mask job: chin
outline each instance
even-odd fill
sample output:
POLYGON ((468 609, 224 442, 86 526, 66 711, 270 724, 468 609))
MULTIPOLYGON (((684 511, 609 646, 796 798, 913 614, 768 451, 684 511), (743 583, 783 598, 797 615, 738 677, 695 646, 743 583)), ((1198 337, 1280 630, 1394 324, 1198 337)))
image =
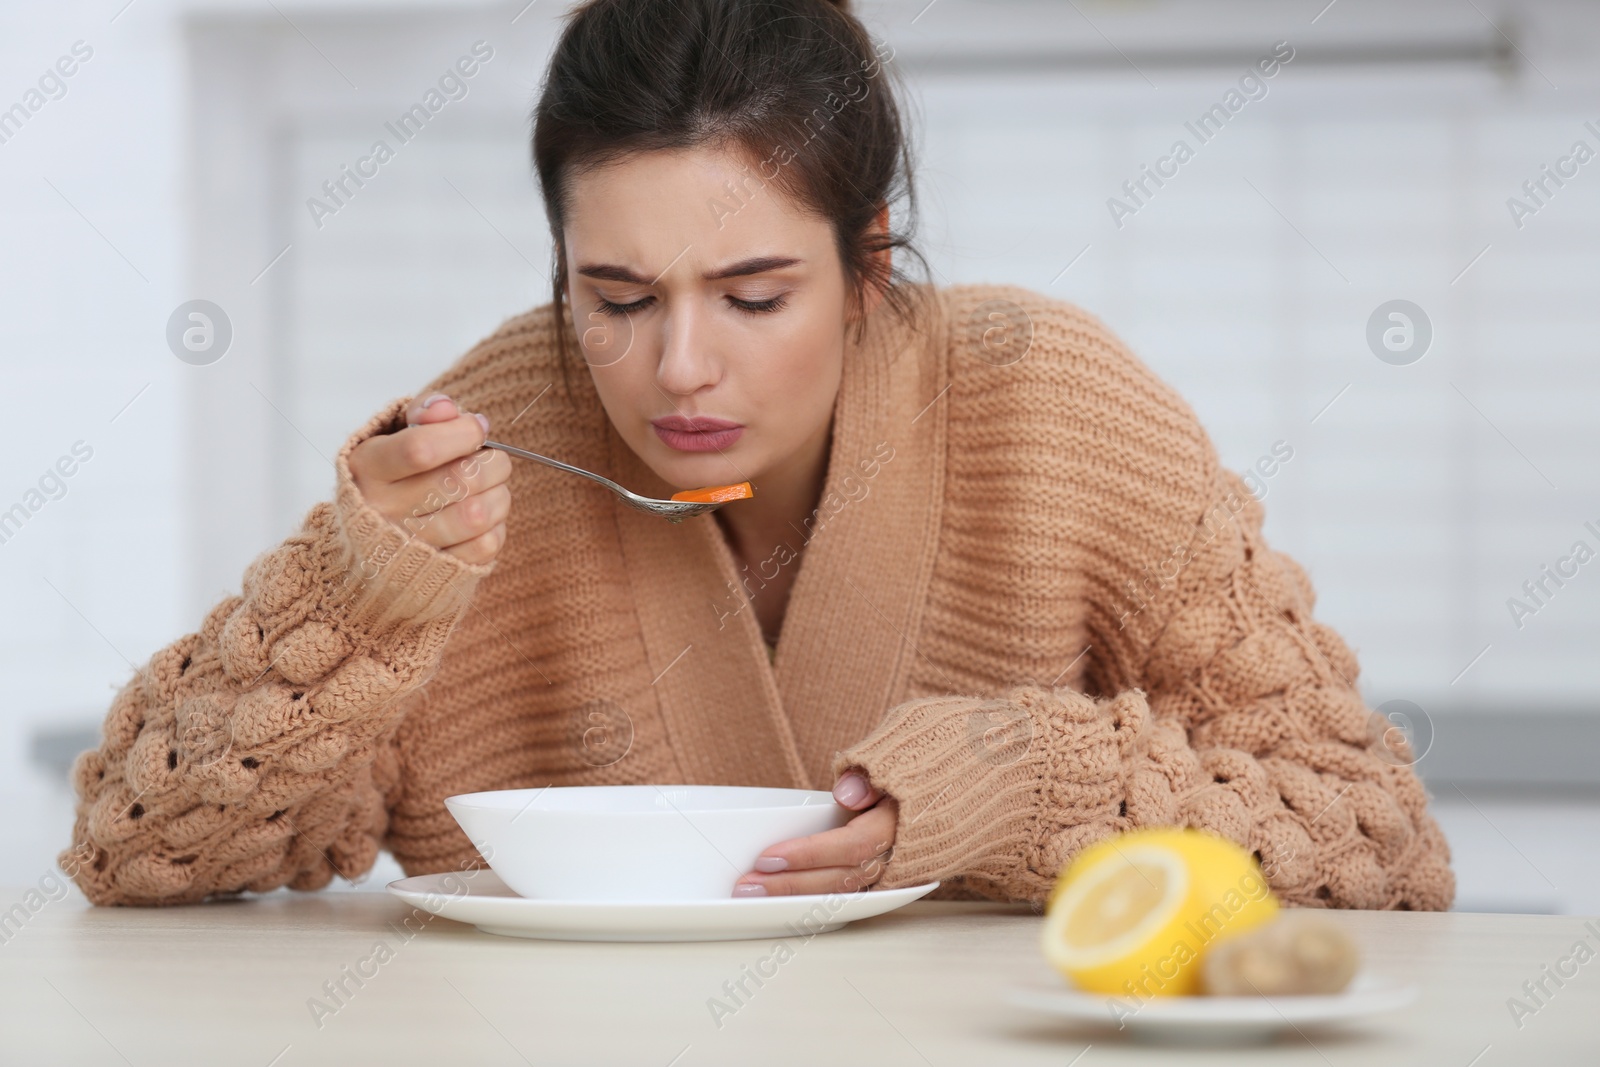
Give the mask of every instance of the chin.
POLYGON ((671 486, 675 492, 717 485, 733 484, 754 478, 754 464, 747 462, 739 443, 724 452, 688 453, 675 450, 657 441, 647 457, 647 462, 653 471, 671 486))

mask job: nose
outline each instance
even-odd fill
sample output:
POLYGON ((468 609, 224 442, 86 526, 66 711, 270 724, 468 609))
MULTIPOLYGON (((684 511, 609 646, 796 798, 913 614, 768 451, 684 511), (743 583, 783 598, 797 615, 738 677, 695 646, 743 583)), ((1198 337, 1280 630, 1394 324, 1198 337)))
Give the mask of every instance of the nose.
POLYGON ((679 307, 666 316, 666 333, 657 370, 657 381, 663 391, 676 396, 689 396, 720 381, 721 367, 712 352, 714 348, 696 311, 679 307))

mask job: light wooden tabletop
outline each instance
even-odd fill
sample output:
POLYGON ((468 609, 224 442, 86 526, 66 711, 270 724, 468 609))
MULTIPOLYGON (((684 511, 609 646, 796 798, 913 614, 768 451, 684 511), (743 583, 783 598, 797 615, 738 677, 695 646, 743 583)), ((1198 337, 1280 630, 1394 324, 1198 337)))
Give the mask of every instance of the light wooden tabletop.
MULTIPOLYGON (((1456 914, 1330 913, 1359 940, 1371 969, 1422 987, 1414 1006, 1353 1027, 1293 1032, 1261 1049, 1181 1050, 1150 1048, 1108 1029, 1086 1029, 1009 1007, 1000 996, 1009 984, 1052 980, 1035 943, 1039 920, 1024 907, 928 902, 809 939, 794 938, 776 973, 738 1003, 723 988, 775 952, 771 941, 684 944, 576 944, 504 938, 436 917, 405 941, 396 930, 413 909, 379 892, 280 894, 173 909, 95 909, 73 895, 0 917, 0 1064, 193 1064, 214 1067, 292 1067, 303 1064, 628 1065, 632 1067, 775 1064, 945 1065, 1154 1063, 1423 1064, 1447 1067, 1600 1063, 1600 961, 1572 956, 1577 941, 1600 949, 1600 925, 1569 917, 1456 914), (324 986, 364 959, 369 977, 334 1009, 324 986), (1515 1020, 1507 1001, 1542 979, 1550 994, 1532 1011, 1515 1020), (1557 987, 1546 967, 1571 973, 1557 987)), ((0 908, 28 900, 25 889, 0 890, 0 908)))

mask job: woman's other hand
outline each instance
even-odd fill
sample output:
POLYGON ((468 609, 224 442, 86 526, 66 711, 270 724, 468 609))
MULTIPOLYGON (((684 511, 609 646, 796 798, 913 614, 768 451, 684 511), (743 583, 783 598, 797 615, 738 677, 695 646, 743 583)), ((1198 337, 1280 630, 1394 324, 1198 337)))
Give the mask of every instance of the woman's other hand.
POLYGON ((743 875, 734 886, 733 896, 847 893, 867 888, 881 877, 884 857, 895 841, 898 815, 898 802, 875 789, 860 772, 848 771, 837 780, 832 792, 837 803, 860 813, 842 827, 779 843, 765 850, 756 862, 756 871, 743 875))
POLYGON ((350 451, 349 465, 356 486, 369 505, 411 535, 470 564, 485 564, 493 560, 504 544, 511 499, 508 483, 511 467, 508 455, 482 447, 490 428, 484 415, 462 412, 451 398, 438 393, 407 408, 407 427, 397 432, 368 439, 350 451))

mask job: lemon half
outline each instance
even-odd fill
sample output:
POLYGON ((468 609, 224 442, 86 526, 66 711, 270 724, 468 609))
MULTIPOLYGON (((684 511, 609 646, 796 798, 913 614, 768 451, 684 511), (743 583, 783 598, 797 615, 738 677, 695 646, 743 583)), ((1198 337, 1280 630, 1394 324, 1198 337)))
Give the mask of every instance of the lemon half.
POLYGON ((1214 834, 1194 830, 1162 829, 1133 831, 1086 848, 1062 872, 1048 902, 1042 943, 1047 959, 1070 981, 1087 991, 1142 998, 1192 994, 1198 990, 1199 962, 1211 946, 1272 919, 1279 906, 1253 857, 1235 843, 1214 834))

